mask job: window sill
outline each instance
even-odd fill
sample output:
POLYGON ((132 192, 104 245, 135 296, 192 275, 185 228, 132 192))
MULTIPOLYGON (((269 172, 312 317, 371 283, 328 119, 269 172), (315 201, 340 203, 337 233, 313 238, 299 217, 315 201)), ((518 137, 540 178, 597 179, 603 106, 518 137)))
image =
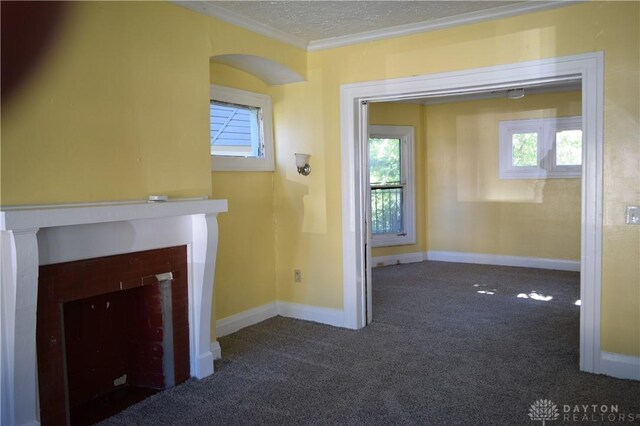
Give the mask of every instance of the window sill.
POLYGON ((254 158, 230 157, 211 156, 211 171, 218 171, 249 172, 274 172, 275 170, 274 159, 260 158, 262 159, 254 158))
POLYGON ((394 246, 409 245, 416 244, 416 240, 415 235, 410 235, 398 236, 394 234, 384 234, 380 235, 372 236, 371 241, 371 247, 383 247, 394 246))

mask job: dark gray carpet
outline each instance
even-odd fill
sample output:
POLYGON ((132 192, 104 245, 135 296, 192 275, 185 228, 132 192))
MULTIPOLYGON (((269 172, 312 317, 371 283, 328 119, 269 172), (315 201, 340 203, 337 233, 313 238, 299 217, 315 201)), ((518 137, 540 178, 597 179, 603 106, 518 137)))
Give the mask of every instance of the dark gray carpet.
POLYGON ((105 422, 109 425, 132 425, 329 424, 538 425, 527 416, 530 407, 537 399, 551 399, 562 410, 563 404, 617 404, 620 413, 638 415, 637 421, 613 423, 587 421, 564 423, 561 418, 548 424, 640 424, 640 383, 578 372, 579 308, 573 304, 579 297, 579 277, 577 273, 518 268, 431 262, 374 269, 374 322, 362 330, 353 331, 302 321, 276 317, 220 339, 224 358, 216 362, 214 376, 198 381, 194 380, 145 400, 105 422), (516 297, 533 293, 554 297, 548 301, 516 297))

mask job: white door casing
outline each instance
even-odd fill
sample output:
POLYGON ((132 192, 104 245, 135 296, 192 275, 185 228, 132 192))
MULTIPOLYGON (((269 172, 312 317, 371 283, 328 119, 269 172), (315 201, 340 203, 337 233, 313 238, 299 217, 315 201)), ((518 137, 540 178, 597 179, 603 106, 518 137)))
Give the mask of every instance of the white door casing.
POLYGON ((525 86, 529 84, 579 78, 582 83, 583 155, 581 209, 581 304, 580 331, 580 370, 600 374, 601 349, 600 344, 601 324, 602 232, 603 110, 604 56, 601 52, 443 73, 341 85, 342 216, 344 311, 346 328, 358 329, 367 325, 366 297, 370 292, 370 280, 366 279, 370 269, 366 256, 364 223, 368 213, 363 194, 367 193, 367 169, 361 144, 365 141, 362 124, 366 117, 361 108, 362 102, 400 100, 448 94, 459 94, 525 86))

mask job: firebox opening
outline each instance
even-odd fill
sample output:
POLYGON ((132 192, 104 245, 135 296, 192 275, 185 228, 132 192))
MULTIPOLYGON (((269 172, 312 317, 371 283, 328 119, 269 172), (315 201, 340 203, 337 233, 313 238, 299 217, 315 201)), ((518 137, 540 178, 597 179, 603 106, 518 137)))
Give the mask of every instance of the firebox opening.
MULTIPOLYGON (((64 303, 64 328, 68 394, 71 424, 91 424, 108 417, 162 389, 167 388, 164 357, 170 357, 172 362, 172 346, 165 350, 163 343, 166 332, 162 313, 171 308, 163 305, 162 288, 157 284, 64 303)), ((174 385, 172 376, 169 385, 174 385)))
POLYGON ((43 266, 40 267, 38 295, 37 340, 41 423, 81 425, 96 423, 157 392, 184 382, 190 376, 187 265, 187 251, 185 246, 180 246, 43 266))

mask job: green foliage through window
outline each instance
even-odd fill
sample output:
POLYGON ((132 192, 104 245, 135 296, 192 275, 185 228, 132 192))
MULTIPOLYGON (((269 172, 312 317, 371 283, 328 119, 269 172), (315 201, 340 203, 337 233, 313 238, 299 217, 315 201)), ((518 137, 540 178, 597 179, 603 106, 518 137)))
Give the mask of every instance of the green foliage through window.
POLYGON ((559 165, 565 166, 582 165, 582 130, 565 130, 556 132, 556 164, 559 165))
POLYGON ((383 185, 396 183, 400 183, 401 179, 400 158, 400 139, 374 138, 369 138, 369 149, 370 181, 371 185, 383 185))
POLYGON ((401 161, 401 140, 396 138, 369 138, 369 164, 371 191, 371 198, 372 234, 383 234, 394 233, 399 234, 403 232, 402 196, 403 188, 401 182, 402 178, 401 161))
POLYGON ((537 166, 537 151, 538 143, 537 139, 538 137, 537 133, 514 133, 512 136, 512 165, 516 167, 533 167, 537 166))

